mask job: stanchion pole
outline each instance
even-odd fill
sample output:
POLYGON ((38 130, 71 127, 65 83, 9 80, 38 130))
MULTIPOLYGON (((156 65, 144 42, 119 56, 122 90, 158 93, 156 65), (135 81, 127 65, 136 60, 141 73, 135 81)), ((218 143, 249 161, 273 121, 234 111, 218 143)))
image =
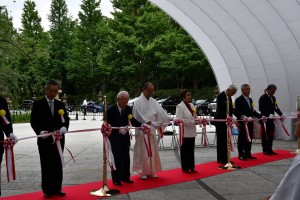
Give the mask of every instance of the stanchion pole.
MULTIPOLYGON (((121 192, 120 191, 115 189, 109 189, 109 187, 107 185, 107 159, 106 154, 105 141, 104 134, 103 136, 103 185, 101 189, 91 191, 90 194, 94 196, 104 197, 108 197, 112 196, 117 195, 121 192)), ((107 119, 106 102, 106 96, 104 96, 104 111, 103 115, 104 123, 105 123, 107 119)))

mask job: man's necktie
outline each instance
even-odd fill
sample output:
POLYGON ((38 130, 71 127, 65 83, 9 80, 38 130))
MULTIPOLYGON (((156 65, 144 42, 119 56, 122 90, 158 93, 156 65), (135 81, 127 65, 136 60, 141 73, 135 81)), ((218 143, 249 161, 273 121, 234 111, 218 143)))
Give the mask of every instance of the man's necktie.
POLYGON ((251 106, 250 101, 248 97, 246 97, 246 100, 248 104, 249 108, 251 108, 251 106))
POLYGON ((54 116, 54 102, 53 101, 49 101, 50 111, 51 109, 52 116, 54 116))

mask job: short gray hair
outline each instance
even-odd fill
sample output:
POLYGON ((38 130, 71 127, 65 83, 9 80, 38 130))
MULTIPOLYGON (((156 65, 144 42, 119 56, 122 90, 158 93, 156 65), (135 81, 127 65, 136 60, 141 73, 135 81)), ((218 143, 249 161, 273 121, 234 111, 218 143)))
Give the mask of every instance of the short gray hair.
POLYGON ((246 87, 250 87, 250 85, 248 84, 242 84, 241 86, 241 90, 245 89, 246 87))
POLYGON ((128 97, 129 99, 129 93, 126 91, 120 91, 117 95, 117 99, 121 98, 122 97, 128 97))
POLYGON ((228 86, 227 90, 231 90, 235 92, 238 90, 237 86, 232 84, 233 85, 228 86))

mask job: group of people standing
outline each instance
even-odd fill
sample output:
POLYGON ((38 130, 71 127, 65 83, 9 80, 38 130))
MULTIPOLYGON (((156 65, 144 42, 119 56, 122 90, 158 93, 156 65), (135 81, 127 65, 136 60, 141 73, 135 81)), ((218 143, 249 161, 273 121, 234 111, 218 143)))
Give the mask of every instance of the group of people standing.
MULTIPOLYGON (((128 92, 122 91, 118 93, 116 104, 108 108, 106 120, 112 126, 121 128, 112 130, 112 132, 109 136, 116 169, 111 171, 113 184, 117 186, 122 186, 122 183, 134 183, 130 178, 130 141, 129 126, 140 127, 145 127, 149 130, 147 134, 141 129, 135 129, 135 135, 136 141, 134 146, 132 171, 139 173, 141 179, 145 180, 149 178, 157 178, 157 172, 162 171, 162 167, 158 151, 157 140, 157 131, 162 130, 172 121, 176 123, 180 121, 184 124, 184 134, 180 144, 181 166, 183 173, 196 173, 195 167, 194 152, 196 132, 196 125, 199 123, 192 100, 192 96, 190 91, 186 89, 181 90, 180 95, 183 101, 176 108, 176 117, 169 116, 165 111, 152 96, 155 89, 152 83, 148 82, 143 85, 141 94, 134 103, 132 110, 127 104, 130 98, 128 92)), ((59 89, 59 85, 55 80, 51 80, 45 84, 45 96, 41 99, 34 102, 31 114, 31 125, 38 137, 37 141, 40 158, 42 177, 42 188, 45 198, 49 198, 54 195, 65 196, 65 194, 62 190, 62 184, 63 174, 62 169, 63 165, 61 160, 60 153, 64 148, 65 136, 69 126, 69 118, 63 103, 55 99, 59 89), (60 137, 54 137, 48 133, 58 132, 60 137), (55 145, 57 140, 60 142, 60 146, 55 145)), ((241 122, 238 144, 239 159, 244 161, 248 159, 256 159, 251 153, 251 142, 253 135, 253 117, 261 118, 263 116, 269 117, 266 123, 266 129, 262 128, 262 140, 263 154, 268 155, 276 154, 272 148, 272 144, 274 136, 274 126, 272 118, 275 112, 282 115, 274 96, 277 88, 274 84, 269 85, 259 100, 259 106, 260 114, 255 111, 253 105, 253 100, 249 97, 250 93, 250 86, 244 83, 241 87, 242 95, 235 100, 235 108, 233 106, 231 97, 236 93, 238 87, 231 85, 217 96, 217 111, 214 119, 225 119, 233 114, 240 120, 247 118, 249 120, 248 127, 249 134, 251 138, 247 139, 246 133, 242 120, 241 122)), ((213 122, 216 127, 217 145, 217 163, 224 164, 231 161, 227 161, 227 127, 225 122, 213 122)), ((0 110, 4 110, 6 119, 10 122, 5 125, 1 124, 1 130, 8 137, 17 142, 17 137, 13 134, 9 111, 5 99, 1 97, 0 106, 0 110)), ((2 160, 3 150, 3 146, 0 144, 0 164, 2 160)), ((0 135, 4 141, 3 134, 0 135)))
MULTIPOLYGON (((259 119, 261 126, 260 131, 261 129, 262 150, 265 155, 273 155, 278 153, 273 151, 274 127, 274 117, 275 111, 279 116, 284 117, 278 106, 276 99, 274 95, 277 89, 276 85, 271 84, 264 90, 264 94, 259 99, 259 113, 255 110, 252 98, 250 98, 250 92, 251 90, 249 84, 243 84, 241 87, 241 95, 236 98, 234 107, 233 105, 231 97, 236 93, 238 89, 235 85, 231 85, 224 91, 219 94, 217 98, 217 111, 214 119, 226 119, 229 115, 231 118, 234 114, 239 122, 239 133, 237 145, 238 147, 238 158, 243 161, 250 159, 257 159, 251 153, 251 148, 253 136, 254 121, 254 117, 259 119), (247 121, 247 130, 244 124, 245 118, 247 121), (265 123, 261 118, 264 116, 267 119, 265 123), (266 126, 263 124, 266 123, 266 126)), ((228 160, 227 141, 227 125, 223 122, 214 122, 216 127, 217 143, 217 163, 224 164, 231 162, 228 160)))

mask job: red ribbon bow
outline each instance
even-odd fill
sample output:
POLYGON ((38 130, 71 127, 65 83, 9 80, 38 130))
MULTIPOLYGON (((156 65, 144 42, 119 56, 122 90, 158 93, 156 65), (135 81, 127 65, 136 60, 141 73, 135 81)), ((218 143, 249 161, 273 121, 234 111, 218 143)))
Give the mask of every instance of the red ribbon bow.
POLYGON ((106 137, 107 137, 111 134, 112 130, 112 129, 111 125, 105 122, 104 122, 101 127, 101 132, 105 138, 106 137))

